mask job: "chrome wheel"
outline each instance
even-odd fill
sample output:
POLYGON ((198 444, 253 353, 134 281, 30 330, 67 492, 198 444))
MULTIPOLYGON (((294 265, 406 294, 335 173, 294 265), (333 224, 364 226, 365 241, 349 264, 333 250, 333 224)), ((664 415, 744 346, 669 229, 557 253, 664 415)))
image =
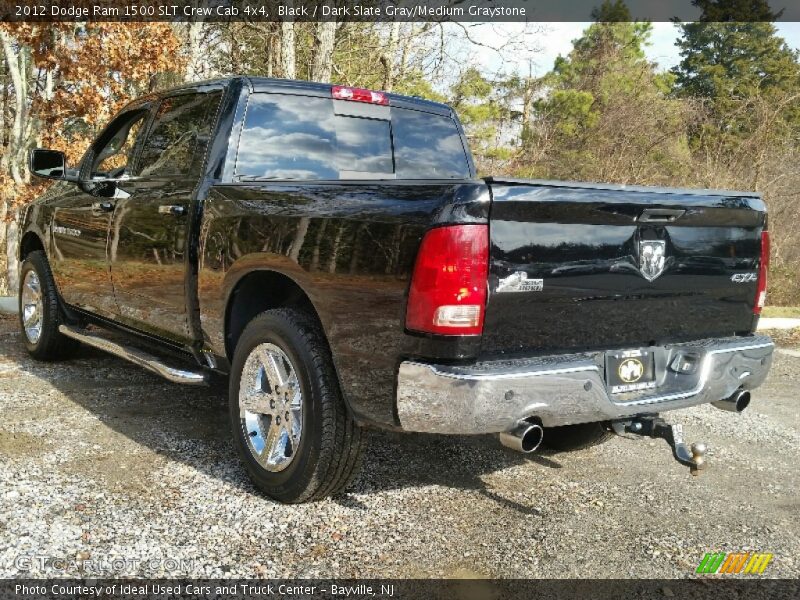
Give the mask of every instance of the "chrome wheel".
POLYGON ((282 471, 290 465, 298 450, 302 432, 302 394, 295 369, 287 355, 276 344, 264 343, 254 348, 245 361, 239 391, 239 407, 241 426, 251 454, 262 467, 272 472, 282 471))
POLYGON ((24 332, 29 342, 35 345, 39 340, 41 334, 43 323, 43 304, 40 281, 37 273, 33 270, 29 270, 26 274, 24 279, 20 301, 21 307, 21 312, 24 332))

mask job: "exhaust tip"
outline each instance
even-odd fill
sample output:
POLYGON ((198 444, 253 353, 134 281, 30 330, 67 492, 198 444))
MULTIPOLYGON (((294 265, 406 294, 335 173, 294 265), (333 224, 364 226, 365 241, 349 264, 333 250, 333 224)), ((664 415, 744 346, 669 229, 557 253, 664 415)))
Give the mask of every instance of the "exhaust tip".
POLYGON ((717 408, 728 411, 740 413, 746 409, 749 405, 751 400, 751 395, 749 391, 743 390, 738 390, 729 397, 712 403, 717 408))
POLYGON ((747 391, 742 391, 738 396, 736 400, 736 412, 741 412, 745 410, 749 406, 751 399, 751 394, 747 391))
POLYGON ((542 427, 538 424, 525 421, 520 421, 514 429, 500 434, 500 442, 505 446, 519 452, 526 453, 531 453, 536 451, 542 443, 544 432, 542 427))

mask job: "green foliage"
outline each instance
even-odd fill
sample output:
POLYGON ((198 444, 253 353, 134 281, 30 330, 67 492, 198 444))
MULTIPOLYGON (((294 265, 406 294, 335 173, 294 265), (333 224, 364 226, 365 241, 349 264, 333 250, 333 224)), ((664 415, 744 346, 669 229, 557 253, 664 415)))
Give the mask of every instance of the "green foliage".
MULTIPOLYGON (((674 69, 676 93, 680 96, 703 99, 712 122, 704 131, 705 135, 716 128, 718 135, 741 138, 751 135, 754 130, 749 111, 740 109, 757 98, 770 102, 780 103, 788 94, 796 93, 800 84, 800 66, 797 52, 789 48, 783 39, 777 36, 775 27, 771 22, 754 20, 775 17, 765 0, 738 1, 720 0, 695 0, 695 4, 703 9, 702 22, 688 23, 680 25, 681 37, 677 42, 682 58, 681 63, 674 69)), ((783 124, 791 128, 800 128, 800 110, 798 102, 789 102, 779 116, 783 124)))
POLYGON ((596 125, 599 115, 598 111, 593 109, 595 98, 591 92, 572 89, 556 89, 547 99, 536 103, 537 110, 543 115, 555 115, 554 123, 557 133, 567 136, 574 136, 583 130, 590 130, 596 125))
POLYGON ((546 177, 648 183, 664 183, 681 171, 687 154, 684 106, 669 96, 674 76, 657 73, 654 65, 646 60, 644 49, 649 42, 651 24, 626 21, 630 16, 624 3, 605 1, 594 13, 598 21, 589 26, 573 44, 573 49, 567 57, 558 57, 552 71, 541 80, 544 90, 532 103, 535 119, 523 134, 524 150, 516 166, 522 171, 533 172, 546 177), (532 158, 538 164, 527 164, 532 158))
POLYGON ((430 82, 424 78, 424 75, 418 71, 413 71, 406 74, 395 83, 393 92, 418 97, 437 102, 447 102, 446 96, 435 90, 430 82))
POLYGON ((475 68, 469 68, 463 72, 451 89, 450 102, 457 112, 467 132, 472 152, 480 172, 489 172, 513 156, 513 150, 503 145, 503 128, 512 115, 507 102, 505 82, 488 80, 475 68))

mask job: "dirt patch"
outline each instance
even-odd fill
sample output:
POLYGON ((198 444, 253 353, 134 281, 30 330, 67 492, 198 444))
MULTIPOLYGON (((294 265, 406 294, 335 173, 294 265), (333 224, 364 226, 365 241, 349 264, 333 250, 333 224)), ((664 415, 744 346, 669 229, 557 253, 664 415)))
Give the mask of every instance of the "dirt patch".
POLYGON ((33 456, 42 453, 47 449, 48 443, 46 439, 23 432, 11 432, 0 428, 0 454, 16 457, 19 456, 33 456))

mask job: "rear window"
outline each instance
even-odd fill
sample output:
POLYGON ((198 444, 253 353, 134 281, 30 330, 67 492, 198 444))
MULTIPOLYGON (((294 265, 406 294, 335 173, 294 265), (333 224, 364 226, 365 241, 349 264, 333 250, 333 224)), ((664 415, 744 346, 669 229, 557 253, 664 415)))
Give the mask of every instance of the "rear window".
POLYGON ((237 158, 236 175, 244 178, 318 180, 325 179, 396 179, 467 178, 471 175, 457 126, 451 118, 418 111, 313 97, 257 93, 250 96, 237 158))

